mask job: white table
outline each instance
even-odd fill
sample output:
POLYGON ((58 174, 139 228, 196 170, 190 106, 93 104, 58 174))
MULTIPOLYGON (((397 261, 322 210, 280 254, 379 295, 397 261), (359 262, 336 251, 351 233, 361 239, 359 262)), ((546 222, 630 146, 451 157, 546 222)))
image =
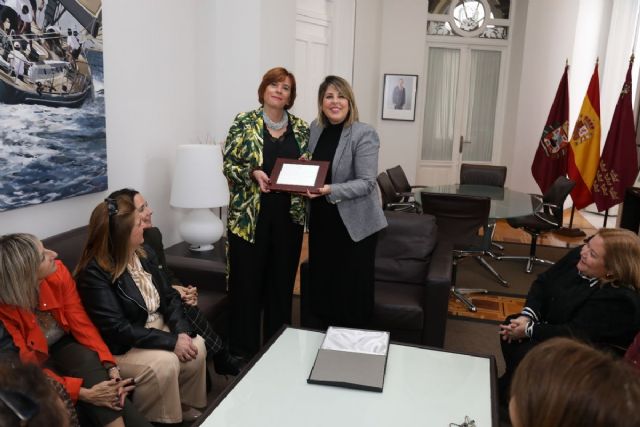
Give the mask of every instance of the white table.
POLYGON ((286 328, 243 376, 236 379, 229 392, 219 397, 203 415, 199 425, 207 427, 259 426, 352 427, 433 426, 448 427, 450 422, 461 423, 466 415, 475 420, 478 427, 498 426, 494 381, 495 365, 493 358, 467 355, 404 345, 390 344, 383 393, 329 386, 308 384, 307 379, 325 333, 290 328, 286 328))

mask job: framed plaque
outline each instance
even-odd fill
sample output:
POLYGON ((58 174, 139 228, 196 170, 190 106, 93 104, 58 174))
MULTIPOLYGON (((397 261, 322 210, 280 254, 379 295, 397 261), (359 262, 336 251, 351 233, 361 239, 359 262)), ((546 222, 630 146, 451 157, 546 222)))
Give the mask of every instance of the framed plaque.
POLYGON ((321 161, 301 160, 282 158, 277 158, 271 176, 271 182, 270 189, 273 191, 281 191, 297 193, 306 193, 307 190, 312 193, 318 193, 317 189, 323 187, 329 165, 329 161, 321 161))

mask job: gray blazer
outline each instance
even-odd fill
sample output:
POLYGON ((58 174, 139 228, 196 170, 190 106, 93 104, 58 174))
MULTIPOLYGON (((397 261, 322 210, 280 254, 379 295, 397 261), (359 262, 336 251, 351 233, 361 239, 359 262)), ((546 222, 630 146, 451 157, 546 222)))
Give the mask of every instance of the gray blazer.
MULTIPOLYGON (((379 138, 374 128, 366 123, 356 122, 350 126, 343 129, 333 160, 331 194, 325 196, 330 203, 336 204, 342 220, 352 240, 357 242, 387 226, 387 222, 382 210, 376 181, 378 166, 379 138)), ((309 152, 313 153, 323 129, 315 119, 310 126, 309 152)))

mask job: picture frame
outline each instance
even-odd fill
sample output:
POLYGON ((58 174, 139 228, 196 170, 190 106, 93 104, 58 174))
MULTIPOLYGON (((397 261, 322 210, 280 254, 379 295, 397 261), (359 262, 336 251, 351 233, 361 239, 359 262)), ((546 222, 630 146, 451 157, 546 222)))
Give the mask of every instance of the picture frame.
POLYGON ((318 193, 318 188, 323 186, 328 171, 329 161, 322 161, 302 160, 283 158, 277 158, 271 174, 271 185, 268 187, 273 191, 281 191, 295 193, 305 193, 308 191, 311 193, 318 193))
POLYGON ((383 82, 382 113, 381 118, 385 120, 415 121, 416 99, 418 79, 418 75, 406 74, 386 74, 385 72, 383 82))

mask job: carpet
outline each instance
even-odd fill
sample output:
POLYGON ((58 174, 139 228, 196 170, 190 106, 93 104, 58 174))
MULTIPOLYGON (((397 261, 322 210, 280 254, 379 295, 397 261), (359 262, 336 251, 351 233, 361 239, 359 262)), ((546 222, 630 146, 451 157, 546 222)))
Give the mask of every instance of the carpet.
MULTIPOLYGON (((496 295, 526 296, 532 282, 537 275, 545 271, 548 267, 547 265, 535 264, 531 274, 525 273, 526 261, 514 260, 506 260, 500 261, 485 257, 490 264, 508 281, 510 287, 503 287, 492 275, 473 259, 469 258, 460 261, 458 265, 458 274, 456 286, 462 288, 483 288, 496 295)), ((568 248, 563 248, 547 246, 537 246, 537 257, 553 261, 557 261, 568 252, 568 248)), ((529 245, 512 243, 499 243, 505 247, 504 255, 527 256, 529 252, 529 245)))
MULTIPOLYGON (((464 318, 470 320, 488 321, 493 323, 500 322, 508 315, 519 312, 524 304, 526 295, 533 280, 549 266, 536 264, 531 274, 525 273, 526 261, 512 260, 493 260, 486 256, 489 263, 509 282, 509 287, 504 287, 485 269, 473 259, 469 258, 462 260, 458 265, 458 273, 456 286, 460 288, 474 288, 487 289, 489 294, 471 294, 471 299, 477 308, 477 312, 470 312, 463 304, 453 297, 449 299, 448 313, 452 317, 464 318)), ((557 262, 569 249, 549 246, 537 246, 537 257, 557 262)), ((512 243, 502 243, 504 247, 504 255, 529 255, 529 245, 512 243)))

